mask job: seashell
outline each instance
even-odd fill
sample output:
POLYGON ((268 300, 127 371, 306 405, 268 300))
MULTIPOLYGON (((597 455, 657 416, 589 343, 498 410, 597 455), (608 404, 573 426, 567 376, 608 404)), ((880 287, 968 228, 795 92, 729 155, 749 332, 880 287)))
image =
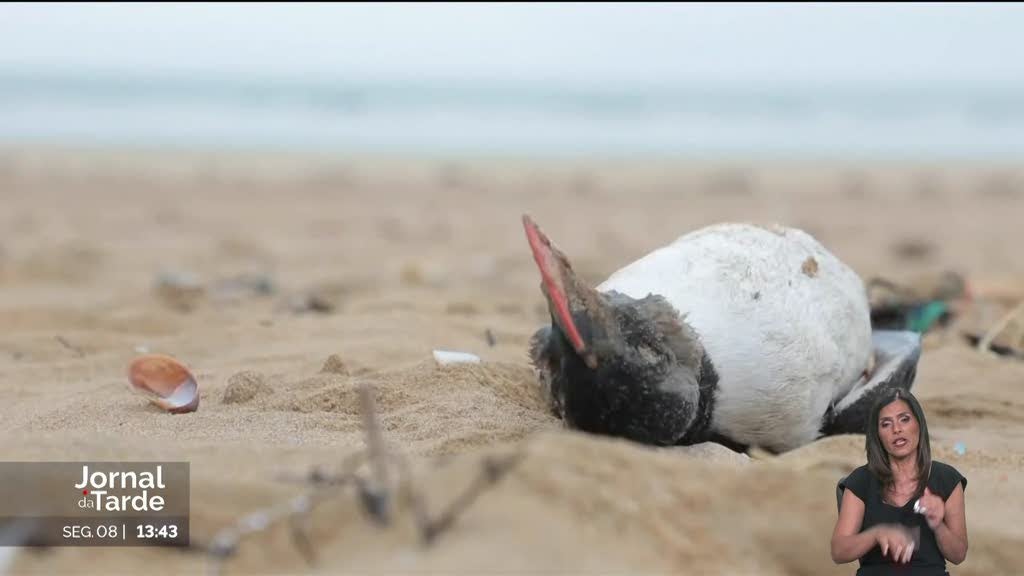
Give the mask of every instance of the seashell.
POLYGON ((437 364, 442 365, 468 363, 478 364, 481 360, 478 356, 469 353, 454 351, 434 350, 433 355, 437 364))
POLYGON ((136 358, 131 364, 128 371, 129 381, 133 390, 147 395, 154 404, 171 413, 185 413, 195 411, 199 404, 198 384, 195 378, 183 364, 170 356, 151 354, 136 358))

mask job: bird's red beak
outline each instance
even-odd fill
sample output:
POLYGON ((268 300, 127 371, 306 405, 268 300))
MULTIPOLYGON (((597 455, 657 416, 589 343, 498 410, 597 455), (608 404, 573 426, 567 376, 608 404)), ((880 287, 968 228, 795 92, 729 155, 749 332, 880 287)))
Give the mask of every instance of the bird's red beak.
POLYGON ((570 306, 571 290, 575 289, 575 276, 567 259, 550 241, 528 215, 523 215, 523 224, 533 255, 541 274, 543 282, 542 286, 559 324, 575 350, 581 357, 588 359, 586 344, 573 320, 570 306))

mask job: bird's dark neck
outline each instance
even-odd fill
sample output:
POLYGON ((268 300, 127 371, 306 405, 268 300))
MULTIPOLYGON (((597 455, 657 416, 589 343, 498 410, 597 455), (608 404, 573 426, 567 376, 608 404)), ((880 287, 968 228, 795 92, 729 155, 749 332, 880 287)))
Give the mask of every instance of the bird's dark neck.
POLYGON ((531 341, 531 356, 549 396, 553 412, 563 418, 569 426, 589 432, 625 437, 640 442, 659 445, 686 445, 719 440, 713 433, 712 423, 718 389, 719 375, 696 333, 663 298, 651 295, 641 301, 611 292, 608 296, 619 334, 623 337, 621 349, 599 351, 603 361, 595 368, 589 367, 576 353, 556 322, 539 330, 531 341))
POLYGON ((698 380, 699 394, 699 399, 696 416, 685 436, 679 441, 679 445, 690 445, 708 441, 713 439, 711 422, 718 389, 718 375, 711 360, 705 350, 701 359, 700 376, 698 380))

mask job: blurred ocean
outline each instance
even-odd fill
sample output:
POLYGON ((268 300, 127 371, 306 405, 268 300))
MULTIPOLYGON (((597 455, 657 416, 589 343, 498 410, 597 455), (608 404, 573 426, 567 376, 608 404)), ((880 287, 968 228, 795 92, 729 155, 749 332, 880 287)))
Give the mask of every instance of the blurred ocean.
POLYGON ((849 157, 1015 159, 1024 157, 1024 84, 997 86, 939 84, 875 86, 846 85, 792 86, 579 86, 544 83, 447 81, 361 82, 170 76, 155 77, 40 73, 0 72, 0 146, 51 145, 168 148, 334 150, 364 153, 548 156, 648 156, 653 155, 845 158, 849 157))

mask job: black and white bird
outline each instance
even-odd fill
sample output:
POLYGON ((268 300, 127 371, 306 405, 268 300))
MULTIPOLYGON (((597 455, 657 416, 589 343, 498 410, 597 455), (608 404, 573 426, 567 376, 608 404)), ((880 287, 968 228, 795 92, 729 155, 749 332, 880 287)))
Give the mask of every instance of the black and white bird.
POLYGON ((867 412, 877 394, 889 387, 911 388, 920 354, 920 337, 916 332, 872 331, 866 289, 860 277, 807 233, 796 229, 738 224, 719 224, 694 231, 620 269, 595 288, 583 284, 575 274, 569 261, 527 215, 523 217, 526 234, 542 278, 541 288, 549 304, 551 324, 538 330, 531 341, 531 358, 554 412, 573 428, 661 446, 716 441, 737 448, 754 445, 776 452, 791 450, 827 434, 864 433, 867 412))

